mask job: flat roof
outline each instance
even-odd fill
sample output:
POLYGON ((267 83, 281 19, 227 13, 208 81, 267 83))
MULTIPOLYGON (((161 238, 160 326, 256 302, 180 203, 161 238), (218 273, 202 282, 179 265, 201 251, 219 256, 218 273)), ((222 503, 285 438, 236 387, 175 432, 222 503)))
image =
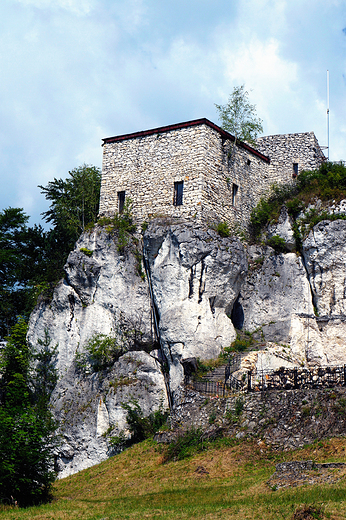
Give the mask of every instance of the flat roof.
MULTIPOLYGON (((205 118, 203 118, 194 120, 175 124, 142 131, 112 137, 104 138, 102 146, 105 144, 110 143, 147 136, 159 133, 163 133, 190 127, 202 125, 206 125, 217 131, 224 139, 228 139, 234 142, 235 141, 235 137, 212 122, 205 118)), ((236 145, 244 149, 268 163, 270 163, 270 159, 260 152, 244 142, 237 140, 236 145)))

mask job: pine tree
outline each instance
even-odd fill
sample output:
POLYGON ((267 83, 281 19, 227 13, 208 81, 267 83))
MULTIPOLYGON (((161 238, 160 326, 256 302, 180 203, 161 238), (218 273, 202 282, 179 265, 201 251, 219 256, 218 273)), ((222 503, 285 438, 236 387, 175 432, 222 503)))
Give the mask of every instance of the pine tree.
POLYGON ((49 408, 49 397, 56 379, 54 367, 54 354, 49 354, 49 344, 46 339, 45 367, 46 379, 42 383, 38 379, 38 375, 42 375, 40 368, 40 357, 34 369, 35 356, 26 339, 27 324, 21 317, 13 327, 1 354, 0 407, 0 500, 9 503, 18 503, 21 507, 45 501, 49 498, 52 483, 56 476, 53 468, 54 458, 53 451, 57 444, 56 425, 49 408))

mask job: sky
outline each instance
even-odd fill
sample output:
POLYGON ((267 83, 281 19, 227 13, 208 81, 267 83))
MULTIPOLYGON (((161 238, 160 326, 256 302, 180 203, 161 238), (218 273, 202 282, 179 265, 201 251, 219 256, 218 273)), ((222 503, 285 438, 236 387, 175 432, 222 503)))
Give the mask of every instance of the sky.
POLYGON ((234 87, 244 84, 251 103, 256 105, 258 115, 263 121, 264 135, 314 131, 321 145, 327 146, 327 105, 326 73, 330 71, 330 160, 346 160, 346 0, 208 0, 0 0, 0 210, 9 207, 21 207, 30 217, 30 224, 40 223, 42 212, 48 210, 48 204, 38 187, 56 178, 66 178, 69 171, 85 163, 102 167, 102 138, 133 132, 205 117, 218 124, 218 114, 214 104, 225 104, 234 87))

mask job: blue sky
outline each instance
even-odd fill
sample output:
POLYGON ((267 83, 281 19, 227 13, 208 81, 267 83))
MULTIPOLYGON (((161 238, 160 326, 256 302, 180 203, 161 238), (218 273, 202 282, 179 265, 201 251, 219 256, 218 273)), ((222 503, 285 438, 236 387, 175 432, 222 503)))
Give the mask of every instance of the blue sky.
POLYGON ((235 86, 244 84, 250 92, 250 101, 257 105, 257 115, 263 119, 264 134, 315 131, 321 145, 327 145, 326 120, 326 70, 330 70, 330 159, 346 161, 346 1, 341 0, 133 0, 1 0, 0 11, 0 174, 1 178, 0 209, 10 206, 23 208, 31 217, 31 223, 40 221, 40 215, 48 206, 37 185, 45 185, 55 177, 65 178, 70 170, 84 163, 101 166, 102 157, 101 138, 202 117, 219 123, 214 103, 224 104, 235 86))

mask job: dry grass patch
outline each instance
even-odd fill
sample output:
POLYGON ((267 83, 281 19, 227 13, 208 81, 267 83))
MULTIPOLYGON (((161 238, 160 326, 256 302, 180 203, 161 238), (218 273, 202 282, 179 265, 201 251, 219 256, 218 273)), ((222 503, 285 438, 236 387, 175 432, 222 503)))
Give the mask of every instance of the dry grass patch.
POLYGON ((162 464, 162 449, 149 440, 137 445, 99 465, 57 482, 54 487, 54 502, 41 507, 24 510, 0 510, 0 518, 15 520, 21 519, 44 520, 101 520, 157 518, 168 519, 212 519, 222 518, 242 520, 249 519, 291 519, 298 507, 314 505, 322 508, 324 518, 337 519, 346 517, 346 484, 344 479, 333 485, 305 486, 273 491, 265 484, 275 470, 275 463, 287 460, 303 460, 316 458, 319 462, 330 461, 344 461, 346 443, 344 439, 333 439, 294 452, 278 453, 271 451, 263 442, 245 442, 231 447, 211 448, 188 459, 162 464))

